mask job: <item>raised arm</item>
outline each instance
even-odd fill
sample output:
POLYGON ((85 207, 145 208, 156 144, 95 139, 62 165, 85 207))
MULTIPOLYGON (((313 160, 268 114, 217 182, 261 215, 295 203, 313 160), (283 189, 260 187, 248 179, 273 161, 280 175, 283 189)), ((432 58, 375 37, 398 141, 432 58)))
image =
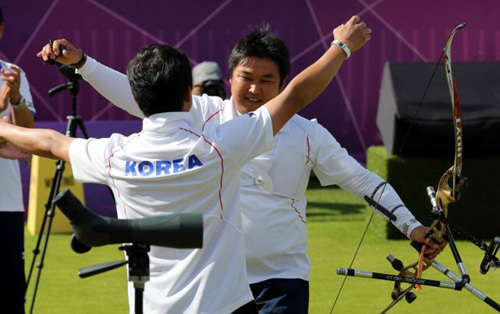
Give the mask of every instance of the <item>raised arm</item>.
MULTIPOLYGON (((272 117, 274 134, 277 134, 290 118, 301 109, 306 106, 321 94, 335 76, 347 57, 346 53, 338 44, 332 44, 328 50, 318 60, 295 77, 288 85, 281 94, 265 104, 269 111, 272 117)), ((339 26, 333 30, 334 39, 339 40, 349 48, 350 52, 354 52, 360 49, 370 39, 371 29, 367 27, 365 23, 360 21, 359 16, 353 16, 347 23, 339 26)))

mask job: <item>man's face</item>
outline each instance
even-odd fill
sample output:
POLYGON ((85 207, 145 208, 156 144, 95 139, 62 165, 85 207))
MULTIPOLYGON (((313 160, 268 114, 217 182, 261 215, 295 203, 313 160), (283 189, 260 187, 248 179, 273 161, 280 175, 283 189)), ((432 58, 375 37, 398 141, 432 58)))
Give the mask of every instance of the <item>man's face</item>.
POLYGON ((237 65, 233 71, 231 79, 231 91, 236 109, 241 113, 247 113, 255 110, 275 97, 281 92, 279 68, 277 63, 271 59, 251 57, 243 60, 237 65))

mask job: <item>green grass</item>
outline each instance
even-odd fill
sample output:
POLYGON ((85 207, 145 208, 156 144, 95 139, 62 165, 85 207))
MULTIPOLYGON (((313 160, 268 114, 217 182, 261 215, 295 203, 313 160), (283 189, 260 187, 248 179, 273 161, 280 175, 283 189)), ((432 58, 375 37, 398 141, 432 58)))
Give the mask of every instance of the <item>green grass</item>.
POLYGON ((328 187, 322 187, 317 180, 311 180, 307 193, 308 199, 307 218, 309 222, 314 221, 359 221, 364 220, 366 216, 365 209, 365 203, 350 193, 346 193, 338 188, 330 186, 328 187))
MULTIPOLYGON (((126 268, 122 267, 108 272, 83 279, 78 277, 78 270, 87 266, 125 259, 123 253, 115 245, 96 248, 85 254, 75 254, 70 247, 70 234, 54 234, 49 237, 48 248, 42 273, 34 310, 36 314, 53 313, 128 313, 128 305, 126 287, 126 268)), ((371 211, 365 207, 364 202, 337 188, 320 188, 317 182, 312 182, 308 191, 309 204, 308 213, 309 241, 309 252, 313 265, 310 296, 310 313, 329 313, 344 278, 336 274, 337 267, 349 267, 355 251, 366 226, 371 211)), ((460 291, 425 286, 422 291, 417 292, 418 298, 411 304, 402 301, 392 309, 392 313, 414 313, 418 312, 447 313, 494 313, 492 309, 466 290, 460 291)), ((406 263, 416 261, 418 254, 409 246, 408 241, 396 240, 386 240, 384 236, 383 219, 375 216, 352 268, 371 271, 396 274, 385 258, 390 252, 406 263)), ((348 277, 333 313, 378 313, 390 303, 390 294, 393 282, 355 277, 348 277)), ((470 243, 459 241, 458 247, 472 279, 471 284, 496 301, 500 303, 500 271, 491 270, 486 276, 479 273, 479 264, 483 256, 482 252, 470 243)), ((37 237, 26 232, 26 266, 29 272, 37 237)), ((438 259, 457 274, 457 267, 448 248, 438 259)), ((424 272, 424 278, 451 281, 434 269, 424 272)), ((36 268, 29 287, 26 307, 28 312, 31 304, 34 285, 38 269, 36 268)))
MULTIPOLYGON (((310 287, 310 313, 330 313, 344 278, 335 274, 338 267, 349 267, 372 212, 363 201, 337 188, 321 188, 317 182, 312 181, 308 190, 309 205, 308 209, 309 253, 313 266, 310 287)), ((415 262, 418 258, 418 253, 404 240, 386 240, 385 235, 385 220, 375 214, 352 268, 375 272, 396 274, 386 259, 387 255, 392 254, 407 264, 415 262)), ((466 290, 456 291, 448 289, 424 286, 422 290, 417 292, 417 299, 410 304, 403 300, 390 310, 394 313, 412 313, 421 312, 444 313, 490 313, 497 312, 466 290)), ((335 307, 334 313, 380 313, 392 300, 390 296, 393 286, 393 282, 357 277, 348 277, 335 307)), ((483 252, 469 242, 459 241, 457 245, 463 260, 471 277, 471 284, 500 304, 500 272, 492 270, 485 275, 480 274, 479 265, 483 257, 483 252)), ((458 270, 450 249, 446 249, 437 260, 458 275, 458 270)), ((445 281, 452 280, 432 268, 423 273, 423 278, 445 281)))
MULTIPOLYGON (((43 267, 40 273, 40 279, 33 313, 76 313, 128 313, 126 266, 83 279, 78 276, 78 270, 90 266, 125 259, 124 253, 118 250, 118 245, 93 248, 85 254, 78 254, 73 252, 70 246, 71 234, 50 234, 43 267)), ((33 258, 33 253, 38 237, 26 232, 25 244, 26 248, 26 275, 28 276, 33 258)), ((35 265, 28 289, 26 305, 26 312, 29 313, 33 297, 36 279, 40 269, 35 265)), ((37 259, 37 265, 41 258, 41 252, 37 259)))
MULTIPOLYGON (((367 222, 333 222, 316 223, 310 223, 309 250, 313 266, 311 284, 310 313, 330 313, 333 304, 344 277, 335 274, 337 267, 349 267, 355 251, 367 222)), ((460 291, 424 286, 422 291, 417 291, 418 298, 411 304, 402 301, 392 309, 392 313, 412 313, 421 312, 444 313, 491 313, 496 312, 466 290, 460 291)), ((393 286, 393 282, 357 277, 348 277, 333 313, 378 313, 391 302, 390 294, 393 286)), ((391 253, 406 263, 415 262, 418 257, 417 252, 405 240, 385 240, 369 230, 352 268, 369 271, 395 274, 385 256, 391 253)), ((479 264, 483 256, 482 252, 470 243, 460 241, 458 244, 461 255, 472 279, 471 284, 496 301, 500 303, 500 272, 491 270, 486 276, 479 273, 479 264)), ((456 265, 449 249, 441 254, 438 260, 452 271, 458 273, 456 265)), ((452 281, 434 269, 430 269, 424 272, 423 278, 447 281, 452 281)))

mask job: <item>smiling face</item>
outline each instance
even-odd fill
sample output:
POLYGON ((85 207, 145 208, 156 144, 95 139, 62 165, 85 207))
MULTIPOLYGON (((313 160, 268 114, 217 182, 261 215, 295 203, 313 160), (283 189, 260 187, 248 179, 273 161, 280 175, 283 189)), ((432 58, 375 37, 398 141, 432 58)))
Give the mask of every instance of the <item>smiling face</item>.
POLYGON ((250 57, 241 60, 232 72, 231 83, 231 91, 235 107, 238 112, 243 114, 255 110, 275 97, 282 91, 282 88, 285 84, 284 80, 280 87, 280 74, 278 64, 270 58, 264 58, 250 57))

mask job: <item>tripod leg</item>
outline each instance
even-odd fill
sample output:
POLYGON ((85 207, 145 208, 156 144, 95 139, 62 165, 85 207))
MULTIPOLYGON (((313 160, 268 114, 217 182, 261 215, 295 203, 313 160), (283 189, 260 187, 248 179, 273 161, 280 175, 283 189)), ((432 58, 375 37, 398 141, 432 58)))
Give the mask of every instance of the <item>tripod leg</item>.
MULTIPOLYGON (((40 261, 37 265, 38 271, 37 277, 31 303, 30 313, 33 313, 34 306, 35 302, 42 271, 43 270, 46 253, 47 251, 49 238, 51 231, 53 220, 55 216, 55 205, 52 201, 59 192, 60 186, 62 181, 63 175, 65 168, 65 163, 63 160, 59 160, 57 164, 57 168, 50 194, 49 199, 46 205, 47 209, 46 217, 44 219, 48 217, 48 223, 46 232, 45 236, 45 240, 40 261)), ((41 239, 42 233, 43 235, 43 230, 41 230, 39 239, 41 239)))
MULTIPOLYGON (((53 181, 48 201, 46 205, 46 214, 42 223, 42 228, 34 251, 34 255, 29 274, 26 287, 28 288, 34 266, 37 256, 40 252, 40 247, 42 240, 44 230, 48 220, 48 227, 45 236, 45 240, 39 264, 37 265, 38 273, 32 298, 30 313, 33 313, 34 306, 41 276, 41 272, 43 268, 48 245, 49 236, 51 232, 52 225, 55 214, 55 206, 53 200, 59 192, 65 168, 65 163, 63 160, 59 160, 57 164, 57 169, 53 181)), ((73 102, 74 104, 73 115, 67 116, 68 124, 67 123, 66 135, 72 137, 76 137, 77 130, 77 126, 81 128, 82 133, 84 134, 85 138, 89 138, 84 124, 82 118, 75 114, 76 108, 76 98, 74 97, 73 102)))
POLYGON ((75 117, 76 124, 78 125, 84 136, 84 138, 88 139, 89 137, 88 133, 87 132, 86 128, 83 121, 81 117, 77 116, 78 117, 75 117))
MULTIPOLYGON (((45 233, 45 239, 43 248, 41 253, 40 262, 37 264, 38 272, 32 299, 30 313, 33 313, 34 305, 37 294, 42 271, 48 246, 48 242, 51 231, 53 221, 55 214, 55 205, 53 200, 59 192, 66 164, 62 159, 57 162, 56 172, 53 180, 49 198, 46 204, 46 214, 42 223, 42 227, 36 247, 34 250, 34 255, 28 279, 27 284, 28 289, 29 284, 37 256, 40 252, 40 246, 46 224, 48 218, 48 227, 45 233)), ((74 137, 76 130, 76 122, 73 116, 68 116, 68 122, 66 132, 66 134, 74 137)))
MULTIPOLYGON (((51 207, 51 203, 47 202, 45 205, 45 213, 44 217, 42 221, 41 227, 35 248, 33 251, 34 254, 30 268, 29 274, 28 276, 26 285, 29 286, 31 278, 33 272, 37 257, 40 252, 40 247, 42 239, 43 238, 46 224, 49 214, 53 214, 53 212, 51 213, 50 211, 51 207)), ((50 196, 54 195, 54 189, 55 187, 53 183, 51 189, 49 196, 50 194, 50 196)), ((59 160, 57 163, 57 167, 56 169, 60 168, 59 167, 59 160)), ((57 174, 57 170, 56 171, 56 175, 55 173, 54 179, 56 178, 57 174)))

